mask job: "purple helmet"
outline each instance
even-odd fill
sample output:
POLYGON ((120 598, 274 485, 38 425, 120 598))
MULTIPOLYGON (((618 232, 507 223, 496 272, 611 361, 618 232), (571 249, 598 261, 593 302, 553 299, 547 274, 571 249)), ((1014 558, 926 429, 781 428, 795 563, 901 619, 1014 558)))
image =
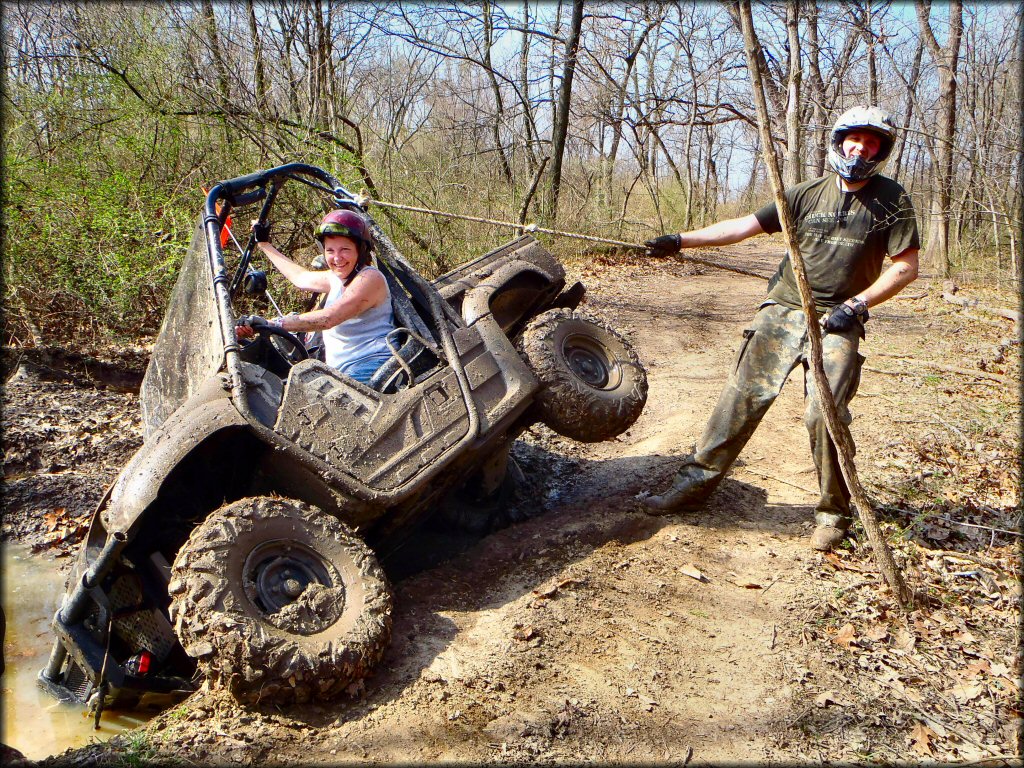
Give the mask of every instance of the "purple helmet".
POLYGON ((325 237, 330 236, 341 236, 350 238, 362 247, 368 250, 372 247, 372 238, 368 223, 362 215, 350 210, 334 210, 325 215, 314 233, 316 238, 322 245, 325 237))

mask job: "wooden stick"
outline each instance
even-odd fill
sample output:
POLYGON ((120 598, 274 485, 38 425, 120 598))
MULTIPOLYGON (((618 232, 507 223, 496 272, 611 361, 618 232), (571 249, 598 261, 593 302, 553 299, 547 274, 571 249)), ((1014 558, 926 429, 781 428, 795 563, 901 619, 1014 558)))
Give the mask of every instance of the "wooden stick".
POLYGON ((915 595, 907 585, 880 530, 877 520, 859 480, 853 460, 854 450, 851 436, 839 419, 834 399, 823 368, 821 336, 810 287, 797 241, 793 218, 786 199, 770 129, 769 116, 757 59, 760 46, 753 25, 750 0, 739 0, 739 10, 748 66, 757 113, 763 156, 774 193, 779 216, 790 257, 797 280, 811 347, 811 364, 812 378, 829 435, 836 447, 841 470, 874 553, 876 561, 886 581, 896 594, 898 605, 908 612, 915 602, 915 595))
MULTIPOLYGON (((1004 384, 1008 382, 1008 378, 1002 375, 978 370, 960 368, 927 361, 918 361, 918 365, 943 371, 968 376, 986 379, 990 379, 1004 384)), ((927 375, 922 373, 918 373, 911 371, 898 371, 879 369, 864 365, 863 370, 893 375, 927 375)))

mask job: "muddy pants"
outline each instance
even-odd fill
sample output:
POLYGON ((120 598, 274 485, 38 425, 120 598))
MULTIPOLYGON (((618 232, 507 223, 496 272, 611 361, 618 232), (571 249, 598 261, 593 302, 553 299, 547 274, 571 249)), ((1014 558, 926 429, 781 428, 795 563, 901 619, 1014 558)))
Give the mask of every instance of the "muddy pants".
MULTIPOLYGON (((717 486, 776 398, 789 375, 798 364, 803 364, 805 401, 804 422, 809 432, 812 453, 818 474, 821 495, 815 511, 816 522, 846 530, 850 524, 850 495, 840 471, 836 449, 827 432, 809 370, 810 344, 806 333, 804 312, 767 302, 759 310, 744 337, 736 362, 694 453, 689 456, 674 480, 674 488, 703 488, 709 493, 717 486)), ((859 384, 862 357, 858 353, 860 332, 859 327, 843 334, 823 333, 823 364, 837 407, 842 428, 846 429, 852 418, 847 407, 859 384)))

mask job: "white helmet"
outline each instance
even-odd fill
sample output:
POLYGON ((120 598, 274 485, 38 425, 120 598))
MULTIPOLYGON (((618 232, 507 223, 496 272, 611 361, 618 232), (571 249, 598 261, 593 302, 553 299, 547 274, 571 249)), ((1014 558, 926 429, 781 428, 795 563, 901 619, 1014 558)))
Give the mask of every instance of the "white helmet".
POLYGON ((891 153, 896 139, 896 126, 894 118, 887 112, 877 107, 863 105, 854 107, 842 114, 832 128, 828 153, 828 160, 831 167, 838 175, 847 181, 855 182, 867 179, 880 171, 891 153), (859 157, 847 158, 843 153, 842 144, 846 134, 857 129, 865 129, 877 134, 882 140, 878 153, 869 161, 859 157))

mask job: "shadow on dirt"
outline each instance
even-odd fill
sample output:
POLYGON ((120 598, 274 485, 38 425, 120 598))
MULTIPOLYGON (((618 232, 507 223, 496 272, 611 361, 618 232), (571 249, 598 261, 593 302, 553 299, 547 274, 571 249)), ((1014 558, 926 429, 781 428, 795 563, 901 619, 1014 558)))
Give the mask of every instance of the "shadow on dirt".
POLYGON ((138 393, 148 364, 148 353, 138 348, 124 348, 113 351, 113 360, 100 359, 89 354, 57 347, 36 347, 14 348, 5 346, 0 349, 0 376, 5 383, 14 376, 25 376, 42 381, 73 381, 122 392, 138 393))
POLYGON ((637 456, 597 461, 574 458, 545 447, 517 443, 514 453, 522 464, 532 467, 526 478, 531 487, 532 512, 522 521, 488 534, 456 531, 435 520, 426 522, 384 566, 393 582, 396 594, 392 642, 376 675, 367 680, 365 696, 358 701, 343 701, 317 707, 295 707, 279 713, 314 728, 358 720, 374 709, 401 698, 407 688, 422 679, 431 679, 430 668, 461 630, 447 613, 471 614, 500 608, 540 589, 547 580, 611 542, 626 545, 647 540, 666 526, 682 520, 702 528, 729 529, 740 527, 793 536, 796 525, 813 520, 813 506, 767 504, 767 491, 737 480, 725 479, 702 509, 682 515, 652 516, 645 514, 635 494, 666 485, 680 458, 659 455, 637 456))

